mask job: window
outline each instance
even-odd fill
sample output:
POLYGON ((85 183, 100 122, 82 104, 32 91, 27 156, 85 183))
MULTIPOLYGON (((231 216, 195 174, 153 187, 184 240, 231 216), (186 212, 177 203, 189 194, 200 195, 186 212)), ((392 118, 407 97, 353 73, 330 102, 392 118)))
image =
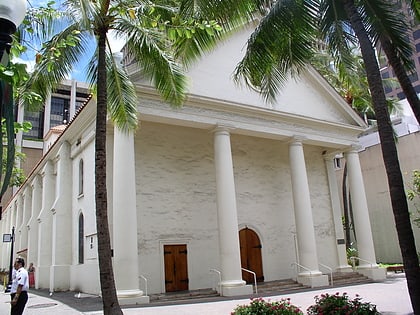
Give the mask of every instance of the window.
POLYGON ((334 165, 335 169, 341 169, 342 167, 342 159, 340 158, 334 158, 334 165))
POLYGON ((79 162, 79 170, 78 187, 79 185, 78 190, 79 196, 83 194, 84 186, 84 179, 83 181, 84 175, 84 171, 83 160, 82 158, 79 162))
POLYGON ((62 125, 64 123, 68 122, 69 118, 69 108, 70 100, 65 98, 55 97, 51 97, 51 110, 50 123, 50 127, 54 127, 58 125, 62 125))
POLYGON ((78 260, 79 264, 83 264, 84 262, 84 218, 82 212, 79 216, 78 232, 78 260))
POLYGON ((40 111, 25 111, 23 120, 26 121, 30 122, 32 125, 32 129, 27 132, 24 133, 23 136, 24 139, 43 139, 44 117, 44 111, 42 110, 40 111))

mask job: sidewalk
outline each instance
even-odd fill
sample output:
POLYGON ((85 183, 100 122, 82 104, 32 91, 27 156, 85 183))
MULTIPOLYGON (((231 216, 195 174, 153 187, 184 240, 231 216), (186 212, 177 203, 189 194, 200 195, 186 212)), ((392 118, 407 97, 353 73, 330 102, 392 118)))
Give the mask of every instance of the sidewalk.
MULTIPOLYGON (((333 294, 337 292, 341 293, 346 292, 352 299, 358 293, 364 302, 370 302, 377 305, 378 310, 384 315, 406 315, 413 314, 408 293, 406 280, 404 273, 396 274, 389 273, 386 281, 382 282, 336 288, 329 288, 285 295, 271 296, 265 299, 273 301, 285 298, 290 298, 292 304, 298 306, 304 311, 315 302, 313 296, 328 293, 333 294)), ((83 297, 79 299, 74 297, 74 293, 69 293, 61 296, 59 301, 55 298, 59 296, 59 293, 50 297, 37 294, 38 292, 35 290, 29 292, 29 300, 24 315, 54 315, 58 314, 63 315, 101 315, 99 299, 85 298, 83 297), (94 310, 87 310, 89 302, 94 310)), ((125 308, 123 311, 125 315, 224 315, 229 315, 236 306, 240 304, 247 304, 250 299, 235 299, 227 300, 221 297, 221 301, 206 303, 184 304, 164 306, 158 306, 148 305, 125 308)), ((9 295, 2 290, 0 294, 0 314, 5 315, 10 314, 9 295)))

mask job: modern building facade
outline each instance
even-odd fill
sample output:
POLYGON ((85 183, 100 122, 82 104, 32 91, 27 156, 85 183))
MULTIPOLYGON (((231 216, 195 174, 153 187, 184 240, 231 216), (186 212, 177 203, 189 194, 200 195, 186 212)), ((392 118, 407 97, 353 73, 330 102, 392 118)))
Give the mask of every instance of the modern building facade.
MULTIPOLYGON (((347 261, 341 217, 341 209, 334 165, 335 154, 343 153, 348 163, 355 217, 358 223, 359 271, 374 279, 383 279, 386 273, 377 265, 361 168, 356 145, 360 133, 367 127, 363 121, 316 71, 309 68, 296 79, 290 79, 274 104, 266 104, 255 91, 239 87, 232 82, 231 73, 239 60, 250 29, 237 34, 193 66, 189 72, 191 79, 188 99, 182 108, 174 109, 162 101, 153 89, 142 80, 136 68, 130 68, 139 96, 139 130, 125 134, 108 122, 107 135, 107 178, 109 215, 117 293, 122 303, 148 302, 144 292, 157 293, 209 288, 216 282, 219 293, 225 297, 252 293, 251 280, 242 268, 255 272, 259 282, 292 278, 313 287, 328 285, 328 279, 322 266, 329 266, 332 270, 351 271, 347 261)), ((4 208, 0 229, 4 233, 16 226, 16 251, 12 254, 24 256, 37 267, 36 287, 52 290, 74 290, 96 294, 100 293, 97 251, 97 239, 95 219, 94 174, 95 103, 91 99, 79 112, 35 167, 25 183, 4 208)), ((7 268, 11 244, 3 243, 1 249, 0 267, 7 268)))
MULTIPOLYGON (((411 81, 416 92, 416 93, 420 93, 420 76, 419 78, 420 70, 420 24, 416 21, 414 16, 410 13, 409 6, 408 2, 402 1, 396 1, 396 10, 401 10, 406 13, 409 24, 410 22, 411 29, 408 34, 408 35, 413 47, 413 54, 412 58, 415 66, 415 71, 409 75, 411 81)), ((400 86, 398 85, 394 87, 385 87, 385 92, 387 97, 399 99, 404 99, 405 95, 400 86)), ((381 74, 383 78, 395 78, 395 76, 392 67, 387 65, 385 57, 379 59, 384 61, 383 62, 381 70, 381 74)), ((379 56, 385 56, 379 46, 378 50, 379 56)))

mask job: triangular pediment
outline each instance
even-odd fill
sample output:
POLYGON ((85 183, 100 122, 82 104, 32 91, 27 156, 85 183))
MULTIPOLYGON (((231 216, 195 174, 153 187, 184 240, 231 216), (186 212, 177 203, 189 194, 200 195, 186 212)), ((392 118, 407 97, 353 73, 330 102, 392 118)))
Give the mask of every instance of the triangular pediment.
POLYGON ((287 84, 283 87, 274 103, 267 103, 261 95, 245 86, 236 84, 232 77, 235 68, 241 59, 245 52, 247 39, 252 32, 252 28, 245 28, 229 37, 214 50, 202 58, 189 69, 190 81, 189 94, 228 103, 237 103, 256 107, 260 107, 298 116, 334 123, 356 126, 365 126, 363 121, 325 80, 320 74, 310 67, 296 79, 290 79, 287 84))

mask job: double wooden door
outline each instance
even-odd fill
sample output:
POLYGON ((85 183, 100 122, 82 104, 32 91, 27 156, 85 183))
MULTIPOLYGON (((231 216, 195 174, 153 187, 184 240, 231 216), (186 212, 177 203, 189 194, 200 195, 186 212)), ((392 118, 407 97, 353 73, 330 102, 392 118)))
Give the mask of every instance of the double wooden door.
MULTIPOLYGON (((257 234, 251 229, 246 228, 239 231, 240 244, 241 262, 241 267, 256 273, 256 278, 257 282, 263 282, 264 278, 262 264, 262 252, 261 254, 262 246, 260 240, 257 234)), ((248 272, 242 271, 242 278, 249 284, 253 284, 254 280, 253 275, 248 272)))
POLYGON ((189 284, 188 276, 187 253, 187 244, 182 244, 180 245, 164 245, 164 255, 165 277, 165 288, 166 292, 171 292, 188 290, 188 282, 189 284))

